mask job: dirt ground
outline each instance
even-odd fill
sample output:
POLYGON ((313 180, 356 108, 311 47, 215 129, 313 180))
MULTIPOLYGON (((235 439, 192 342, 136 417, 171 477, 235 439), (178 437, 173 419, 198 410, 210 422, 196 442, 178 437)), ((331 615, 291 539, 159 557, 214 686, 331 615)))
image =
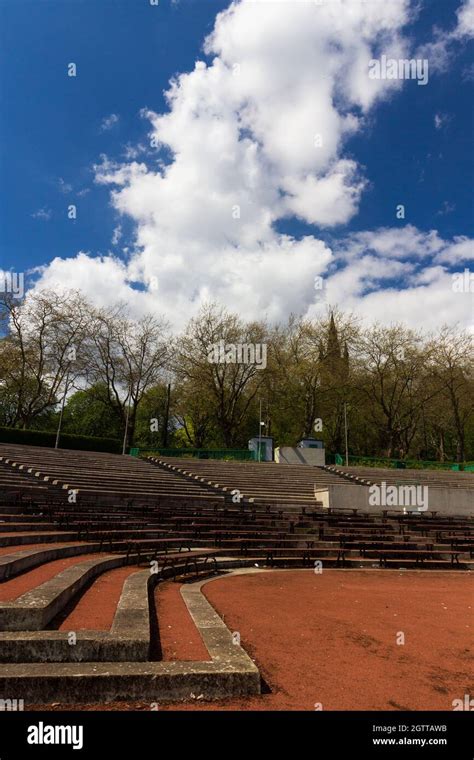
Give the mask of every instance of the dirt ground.
POLYGON ((155 601, 162 657, 166 661, 209 661, 210 657, 198 631, 191 618, 180 592, 180 584, 169 582, 156 586, 155 601))
POLYGON ((137 566, 126 566, 107 571, 94 580, 68 615, 62 621, 58 627, 60 631, 94 630, 101 631, 109 631, 112 625, 125 580, 133 573, 137 572, 137 566))
MULTIPOLYGON (((452 700, 471 693, 474 681, 471 654, 474 597, 471 575, 453 572, 357 571, 326 570, 320 576, 311 571, 256 574, 217 580, 204 586, 204 593, 232 630, 240 632, 242 645, 257 663, 272 693, 262 697, 262 709, 339 710, 452 710, 452 700)), ((238 709, 246 709, 239 702, 238 709)))
MULTIPOLYGON (((218 578, 204 586, 204 593, 232 631, 240 632, 242 645, 258 665, 265 682, 265 693, 256 698, 208 703, 199 700, 183 704, 159 704, 161 710, 452 710, 452 701, 474 692, 472 658, 469 651, 472 635, 474 597, 471 574, 458 572, 325 570, 320 576, 309 570, 254 574, 218 578)), ((156 597, 164 659, 203 659, 203 644, 182 602, 177 584, 167 583, 157 589, 156 597)), ((106 705, 83 705, 86 710, 150 710, 150 704, 117 702, 106 705)), ((48 709, 68 709, 64 706, 53 706, 48 709)), ((69 709, 82 709, 76 705, 69 709)))

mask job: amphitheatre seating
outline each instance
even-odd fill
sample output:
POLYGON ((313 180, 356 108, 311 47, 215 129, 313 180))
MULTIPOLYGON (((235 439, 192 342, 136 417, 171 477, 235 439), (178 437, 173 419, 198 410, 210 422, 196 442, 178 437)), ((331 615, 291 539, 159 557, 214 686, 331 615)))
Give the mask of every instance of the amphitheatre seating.
MULTIPOLYGON (((314 487, 334 480, 344 483, 340 475, 308 466, 183 460, 178 468, 175 460, 153 463, 115 455, 0 445, 0 692, 13 684, 39 695, 42 700, 72 697, 68 679, 84 674, 82 697, 103 700, 105 688, 113 688, 113 696, 130 697, 132 687, 120 679, 114 663, 135 675, 137 691, 170 689, 170 683, 186 683, 187 672, 194 689, 198 672, 207 683, 229 683, 229 671, 223 676, 222 653, 212 648, 229 633, 225 627, 216 638, 205 630, 213 610, 205 609, 202 632, 213 662, 189 664, 151 662, 153 639, 150 593, 156 583, 168 577, 180 581, 230 567, 251 566, 314 568, 318 562, 325 567, 361 568, 414 567, 422 569, 474 569, 472 518, 428 514, 370 513, 354 510, 322 509, 314 497, 314 487), (77 601, 87 603, 89 586, 118 572, 126 574, 110 631, 77 630, 77 646, 70 647, 61 624, 77 601), (68 503, 67 488, 78 489, 78 500, 68 503), (243 502, 233 502, 232 491, 238 489, 244 496, 243 502), (49 663, 58 669, 50 672, 42 667, 49 663)), ((241 649, 227 650, 225 663, 235 662, 235 693, 258 692, 258 672, 241 649)), ((178 685, 174 694, 183 694, 178 685)))
POLYGON ((323 489, 331 484, 344 482, 339 476, 327 471, 321 467, 309 467, 305 465, 280 465, 270 462, 261 463, 253 462, 231 462, 196 459, 156 457, 149 457, 149 461, 171 472, 176 472, 185 476, 187 482, 198 482, 224 494, 228 503, 235 499, 240 499, 240 503, 244 505, 269 506, 274 509, 282 508, 287 511, 300 511, 302 507, 313 509, 318 503, 314 492, 319 488, 323 489))
POLYGON ((407 469, 399 470, 388 468, 353 466, 347 467, 339 466, 335 467, 327 466, 327 471, 333 473, 339 473, 354 479, 361 479, 370 484, 379 484, 384 482, 388 485, 409 485, 413 484, 420 485, 428 485, 432 488, 450 487, 474 490, 474 473, 466 472, 420 469, 407 469))
POLYGON ((33 475, 45 494, 44 487, 46 483, 64 490, 77 490, 81 499, 87 498, 95 500, 113 500, 130 498, 136 502, 153 500, 162 504, 175 504, 180 501, 184 503, 194 500, 198 497, 204 503, 218 503, 223 498, 205 488, 176 477, 171 477, 135 458, 89 452, 0 444, 0 469, 4 478, 3 487, 22 490, 28 495, 35 481, 25 479, 26 474, 33 475), (16 481, 5 482, 8 473, 11 477, 12 468, 20 471, 21 477, 16 481))

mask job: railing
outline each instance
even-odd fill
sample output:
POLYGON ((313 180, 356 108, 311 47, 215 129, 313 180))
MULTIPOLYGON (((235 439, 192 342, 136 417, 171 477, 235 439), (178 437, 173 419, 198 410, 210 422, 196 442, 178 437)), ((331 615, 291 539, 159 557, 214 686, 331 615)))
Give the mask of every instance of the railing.
MULTIPOLYGON (((433 469, 474 472, 474 462, 466 462, 462 463, 454 462, 443 462, 428 460, 420 460, 408 459, 404 460, 388 458, 349 455, 349 464, 364 466, 403 469, 407 468, 412 469, 433 469)), ((335 454, 335 461, 336 465, 345 465, 345 458, 339 454, 335 454)))
POLYGON ((208 449, 186 448, 177 449, 173 448, 150 448, 146 447, 142 449, 134 447, 129 450, 130 455, 136 457, 157 454, 168 457, 178 457, 221 460, 254 461, 256 460, 255 452, 247 450, 215 449, 208 449))

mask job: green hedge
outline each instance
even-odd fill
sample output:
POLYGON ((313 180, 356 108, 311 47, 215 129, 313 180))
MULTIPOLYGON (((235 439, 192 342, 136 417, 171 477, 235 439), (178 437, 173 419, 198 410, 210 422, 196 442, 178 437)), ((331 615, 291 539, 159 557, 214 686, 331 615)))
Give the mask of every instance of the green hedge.
MULTIPOLYGON (((118 454, 122 452, 122 444, 118 439, 100 437, 84 436, 62 433, 59 442, 60 448, 114 453, 118 454)), ((51 447, 55 447, 56 433, 52 432, 0 427, 0 443, 11 443, 36 446, 51 447)))

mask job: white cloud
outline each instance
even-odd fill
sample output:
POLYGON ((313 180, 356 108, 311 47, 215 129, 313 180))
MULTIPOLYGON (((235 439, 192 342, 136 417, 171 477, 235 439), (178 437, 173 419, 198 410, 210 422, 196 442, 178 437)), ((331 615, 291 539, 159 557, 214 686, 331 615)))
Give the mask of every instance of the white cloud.
POLYGON ((142 145, 143 144, 133 145, 127 143, 124 147, 123 151, 123 155, 124 159, 128 161, 137 159, 139 155, 145 153, 147 150, 146 146, 142 145))
POLYGON ((66 259, 56 257, 46 266, 39 269, 40 279, 37 287, 56 290, 72 287, 82 291, 95 303, 102 305, 111 305, 121 300, 129 302, 131 309, 137 314, 144 313, 152 304, 142 304, 143 294, 139 291, 133 289, 131 281, 128 277, 126 264, 112 256, 92 257, 89 252, 80 251, 76 256, 66 259))
POLYGON ((425 232, 418 230, 413 224, 398 228, 380 228, 376 230, 355 233, 344 240, 339 246, 339 255, 345 259, 355 259, 367 252, 373 252, 380 257, 388 259, 424 259, 433 257, 446 247, 446 243, 440 237, 436 230, 425 232))
POLYGON ((117 225, 114 229, 113 231, 112 240, 112 245, 116 246, 119 242, 122 236, 122 229, 121 225, 117 225))
POLYGON ((73 189, 72 185, 68 183, 61 177, 58 180, 58 187, 60 191, 64 194, 69 194, 73 189))
POLYGON ((39 219, 46 221, 50 220, 52 216, 52 210, 48 208, 44 207, 39 209, 31 214, 32 218, 39 219))
POLYGON ((313 175, 309 175, 302 179, 291 179, 287 181, 286 186, 289 193, 289 197, 286 204, 289 212, 306 221, 323 227, 327 227, 344 223, 350 220, 357 210, 359 199, 365 184, 364 180, 356 181, 357 166, 354 161, 339 160, 324 177, 318 179, 313 175))
POLYGON ((355 310, 366 320, 377 320, 386 324, 397 322, 404 322, 416 328, 434 329, 439 325, 458 323, 473 330, 473 293, 454 293, 452 276, 439 267, 432 270, 424 270, 424 282, 415 282, 402 290, 395 288, 386 288, 372 292, 362 298, 348 297, 345 302, 346 308, 355 310))
POLYGON ((450 317, 464 314, 451 292, 444 293, 449 267, 442 255, 459 262, 465 254, 464 240, 444 241, 435 230, 424 233, 412 226, 356 233, 330 248, 314 234, 299 239, 277 233, 276 222, 295 216, 308 224, 327 229, 348 222, 356 213, 365 184, 364 169, 344 151, 348 136, 363 130, 374 106, 403 87, 403 81, 369 79, 369 61, 382 53, 399 59, 410 52, 402 31, 409 19, 408 0, 354 3, 350 1, 324 3, 240 0, 218 15, 213 32, 204 43, 211 62, 197 61, 194 70, 175 77, 167 94, 168 111, 160 114, 145 110, 158 161, 150 165, 136 160, 144 150, 126 146, 125 161, 117 162, 103 155, 95 170, 95 182, 111 186, 111 202, 116 211, 134 221, 137 239, 126 263, 110 256, 95 258, 83 252, 65 261, 57 258, 43 270, 39 286, 60 280, 83 288, 94 299, 107 304, 123 297, 137 314, 152 310, 165 314, 178 329, 208 300, 217 300, 247 317, 285 318, 290 312, 311 314, 316 300, 314 277, 326 275, 328 301, 381 319, 392 313, 391 301, 405 304, 397 315, 421 323, 443 315, 443 309, 430 311, 420 304, 423 293, 440 295, 442 302, 451 300, 450 317), (423 270, 430 271, 429 282, 420 281, 423 270), (163 163, 161 146, 171 158, 163 163), (152 278, 160 283, 158 289, 149 287, 152 278))
POLYGON ((455 209, 457 205, 453 203, 446 200, 445 200, 442 205, 441 209, 438 210, 437 215, 442 216, 452 213, 455 209))
POLYGON ((443 250, 439 252, 435 258, 435 262, 455 265, 460 263, 474 260, 474 241, 464 236, 456 236, 451 244, 450 242, 443 250))
MULTIPOLYGON (((463 271, 463 265, 474 258, 474 240, 459 235, 451 240, 443 240, 436 231, 423 232, 408 224, 405 228, 383 228, 373 231, 355 233, 336 243, 334 247, 334 255, 339 267, 336 272, 327 276, 325 286, 327 302, 355 311, 363 317, 385 323, 403 321, 412 326, 433 328, 444 323, 459 323, 474 330, 473 316, 474 296, 471 292, 459 293, 454 290, 452 276, 454 271, 463 271)), ((313 305, 309 310, 310 315, 315 313, 313 305)))
POLYGON ((119 117, 116 113, 111 113, 111 114, 103 118, 100 127, 101 131, 110 131, 119 121, 119 117))
POLYGON ((436 113, 434 117, 434 124, 436 129, 439 130, 446 126, 450 121, 451 119, 450 115, 443 113, 436 113))
POLYGON ((419 48, 417 52, 417 57, 428 58, 430 70, 441 72, 446 71, 456 50, 455 44, 464 42, 469 38, 474 36, 474 0, 465 0, 459 6, 456 12, 456 18, 457 22, 454 28, 448 30, 436 28, 434 32, 434 39, 419 48))
POLYGON ((451 240, 445 240, 441 238, 437 230, 422 231, 411 225, 399 228, 381 228, 371 231, 357 232, 336 243, 335 248, 336 259, 349 263, 353 263, 367 254, 376 255, 379 259, 391 262, 395 260, 409 261, 414 270, 419 266, 428 266, 432 263, 437 263, 456 265, 461 262, 468 261, 474 258, 474 240, 470 239, 465 236, 456 236, 451 240))
POLYGON ((457 25, 454 34, 459 37, 474 37, 474 0, 467 0, 457 9, 457 25))

